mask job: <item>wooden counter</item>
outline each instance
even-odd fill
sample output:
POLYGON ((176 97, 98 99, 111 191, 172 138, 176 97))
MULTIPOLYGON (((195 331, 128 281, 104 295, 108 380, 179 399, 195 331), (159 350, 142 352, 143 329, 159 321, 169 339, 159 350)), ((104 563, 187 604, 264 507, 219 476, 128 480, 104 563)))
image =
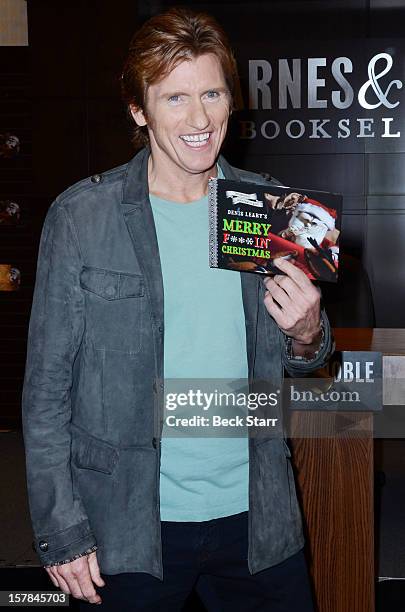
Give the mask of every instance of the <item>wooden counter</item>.
MULTIPOLYGON (((307 548, 319 612, 375 612, 374 582, 374 517, 373 414, 362 412, 354 413, 300 412, 294 411, 291 420, 293 462, 298 482, 298 487, 306 523, 307 548), (356 437, 343 432, 336 435, 336 419, 346 417, 353 422, 357 421, 362 434, 356 437), (309 431, 314 431, 314 437, 294 437, 294 431, 309 431), (333 434, 328 438, 329 429, 333 434)), ((333 330, 338 350, 380 351, 383 355, 383 378, 405 377, 405 329, 359 329, 345 328, 333 330)), ((384 404, 388 395, 384 388, 384 404)), ((405 405, 405 392, 401 400, 405 405)))

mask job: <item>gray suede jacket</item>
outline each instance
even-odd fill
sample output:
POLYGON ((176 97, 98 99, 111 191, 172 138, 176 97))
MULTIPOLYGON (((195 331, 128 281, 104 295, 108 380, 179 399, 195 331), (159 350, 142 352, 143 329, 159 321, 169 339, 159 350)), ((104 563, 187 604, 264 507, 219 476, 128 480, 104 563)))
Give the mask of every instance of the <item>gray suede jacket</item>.
MULTIPOLYGON (((29 504, 35 539, 33 543, 43 565, 70 559, 97 545, 97 556, 102 574, 143 571, 163 580, 159 501, 160 445, 154 422, 156 411, 161 415, 163 400, 163 354, 164 329, 162 276, 154 222, 148 195, 147 167, 148 149, 143 149, 127 164, 79 182, 58 197, 48 211, 42 230, 28 340, 28 349, 23 392, 23 430, 25 445, 29 504)), ((283 438, 249 438, 249 533, 248 566, 252 574, 283 561, 304 546, 301 515, 296 495, 289 449, 283 438)), ((291 376, 303 376, 324 365, 333 348, 328 320, 323 310, 324 342, 316 358, 309 362, 288 357, 285 337, 263 305, 264 288, 259 275, 240 273, 246 325, 249 378, 281 383, 284 367, 291 376)), ((232 168, 222 156, 219 162, 226 178, 268 184, 260 175, 232 168)))

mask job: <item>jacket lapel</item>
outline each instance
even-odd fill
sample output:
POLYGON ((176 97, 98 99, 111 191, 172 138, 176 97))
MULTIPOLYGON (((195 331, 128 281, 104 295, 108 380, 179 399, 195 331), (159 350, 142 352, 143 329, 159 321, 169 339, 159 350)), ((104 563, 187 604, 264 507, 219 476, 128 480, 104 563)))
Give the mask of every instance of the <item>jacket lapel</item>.
POLYGON ((149 148, 144 148, 129 162, 124 182, 122 203, 123 213, 144 278, 147 292, 150 302, 153 320, 156 326, 161 326, 163 322, 163 281, 155 225, 152 210, 149 199, 148 182, 148 168, 149 148))

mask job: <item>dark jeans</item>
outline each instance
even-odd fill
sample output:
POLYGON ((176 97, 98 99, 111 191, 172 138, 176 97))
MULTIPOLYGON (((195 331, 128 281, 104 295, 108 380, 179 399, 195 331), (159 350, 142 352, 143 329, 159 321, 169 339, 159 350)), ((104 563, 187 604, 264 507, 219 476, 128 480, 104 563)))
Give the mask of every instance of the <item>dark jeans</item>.
MULTIPOLYGON (((124 573, 113 575, 102 574, 106 586, 97 589, 103 600, 102 604, 92 607, 98 612, 104 610, 166 612, 180 612, 185 601, 194 587, 209 612, 265 612, 313 612, 312 598, 305 558, 302 550, 281 563, 252 575, 249 571, 247 562, 248 540, 248 512, 203 522, 162 522, 163 581, 146 573, 124 573)), ((91 605, 83 602, 79 608, 88 612, 91 605)))

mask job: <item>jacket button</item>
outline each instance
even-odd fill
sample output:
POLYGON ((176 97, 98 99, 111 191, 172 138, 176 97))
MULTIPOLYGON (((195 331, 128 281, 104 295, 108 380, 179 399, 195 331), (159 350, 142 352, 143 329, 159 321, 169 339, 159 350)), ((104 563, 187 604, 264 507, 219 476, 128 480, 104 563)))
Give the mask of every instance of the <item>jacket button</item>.
POLYGON ((156 450, 157 446, 157 439, 154 437, 152 440, 152 445, 156 450))
POLYGON ((96 175, 91 176, 91 181, 94 183, 100 183, 102 180, 102 175, 98 174, 94 174, 96 175))
POLYGON ((158 329, 159 332, 162 333, 163 333, 163 326, 159 326, 158 329))
POLYGON ((38 545, 41 551, 46 552, 48 549, 48 543, 45 541, 40 541, 38 545))

